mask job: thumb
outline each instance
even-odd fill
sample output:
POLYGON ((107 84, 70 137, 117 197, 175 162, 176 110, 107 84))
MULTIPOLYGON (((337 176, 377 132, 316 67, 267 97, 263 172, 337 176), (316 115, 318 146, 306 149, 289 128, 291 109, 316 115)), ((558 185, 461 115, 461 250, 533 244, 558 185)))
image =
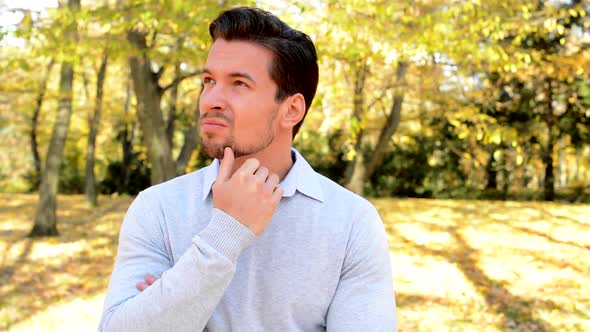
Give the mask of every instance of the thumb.
POLYGON ((218 175, 216 181, 220 182, 224 182, 230 179, 234 161, 234 155, 233 150, 229 147, 224 148, 224 155, 221 161, 220 160, 220 165, 218 175))

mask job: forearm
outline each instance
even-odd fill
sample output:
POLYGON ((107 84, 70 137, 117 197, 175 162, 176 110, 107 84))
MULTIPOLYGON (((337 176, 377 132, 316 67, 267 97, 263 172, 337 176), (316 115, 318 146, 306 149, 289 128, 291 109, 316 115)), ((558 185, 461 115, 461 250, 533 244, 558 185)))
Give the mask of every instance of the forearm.
POLYGON ((202 330, 222 297, 234 274, 236 260, 241 250, 252 240, 253 234, 230 217, 216 210, 208 227, 195 237, 190 247, 173 267, 163 273, 159 280, 142 292, 119 303, 113 302, 105 311, 101 325, 101 331, 169 331, 202 330))

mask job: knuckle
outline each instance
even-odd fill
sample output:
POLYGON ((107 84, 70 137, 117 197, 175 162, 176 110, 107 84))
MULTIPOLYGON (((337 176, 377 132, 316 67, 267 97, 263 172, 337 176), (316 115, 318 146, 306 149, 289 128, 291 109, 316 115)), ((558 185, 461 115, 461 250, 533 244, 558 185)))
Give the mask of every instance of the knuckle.
POLYGON ((258 159, 254 158, 250 158, 246 161, 251 165, 252 165, 252 166, 257 168, 260 163, 258 159))
POLYGON ((241 182, 245 182, 247 183, 250 179, 250 178, 247 173, 248 172, 242 171, 238 173, 238 177, 241 182))
POLYGON ((249 177, 247 180, 247 187, 248 187, 250 192, 255 193, 260 191, 260 183, 257 179, 253 177, 249 177))
POLYGON ((272 197, 274 188, 267 185, 265 185, 263 192, 263 197, 268 199, 268 198, 272 197))
POLYGON ((278 177, 277 175, 273 173, 268 176, 267 183, 273 186, 275 186, 278 182, 278 177))
POLYGON ((250 174, 246 173, 245 175, 244 173, 244 177, 249 183, 253 183, 257 182, 258 179, 257 178, 254 174, 250 174))
POLYGON ((261 188, 262 184, 261 180, 257 178, 253 178, 251 182, 252 186, 257 190, 259 190, 261 188))

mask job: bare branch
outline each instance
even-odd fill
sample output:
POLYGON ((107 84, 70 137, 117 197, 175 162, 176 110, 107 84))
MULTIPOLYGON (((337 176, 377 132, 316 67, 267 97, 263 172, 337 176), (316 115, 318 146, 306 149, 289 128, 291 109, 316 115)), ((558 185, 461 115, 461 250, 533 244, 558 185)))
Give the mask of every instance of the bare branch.
POLYGON ((165 67, 164 65, 160 67, 156 73, 154 73, 158 81, 159 81, 159 80, 163 75, 166 69, 166 65, 165 67))
POLYGON ((175 86, 176 86, 184 80, 201 74, 201 70, 185 74, 177 77, 169 84, 161 88, 162 93, 175 86))

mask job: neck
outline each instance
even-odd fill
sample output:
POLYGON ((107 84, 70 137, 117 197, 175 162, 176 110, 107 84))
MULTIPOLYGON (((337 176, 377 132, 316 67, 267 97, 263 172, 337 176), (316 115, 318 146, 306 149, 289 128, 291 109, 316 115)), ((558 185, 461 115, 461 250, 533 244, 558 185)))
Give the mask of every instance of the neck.
MULTIPOLYGON (((291 155, 291 141, 287 144, 272 144, 262 150, 252 154, 239 157, 235 159, 233 167, 232 174, 247 160, 251 158, 255 158, 259 160, 261 166, 263 166, 267 168, 271 174, 273 173, 277 175, 281 181, 285 178, 293 165, 293 161, 291 155)), ((281 142, 273 142, 277 143, 281 142)))

